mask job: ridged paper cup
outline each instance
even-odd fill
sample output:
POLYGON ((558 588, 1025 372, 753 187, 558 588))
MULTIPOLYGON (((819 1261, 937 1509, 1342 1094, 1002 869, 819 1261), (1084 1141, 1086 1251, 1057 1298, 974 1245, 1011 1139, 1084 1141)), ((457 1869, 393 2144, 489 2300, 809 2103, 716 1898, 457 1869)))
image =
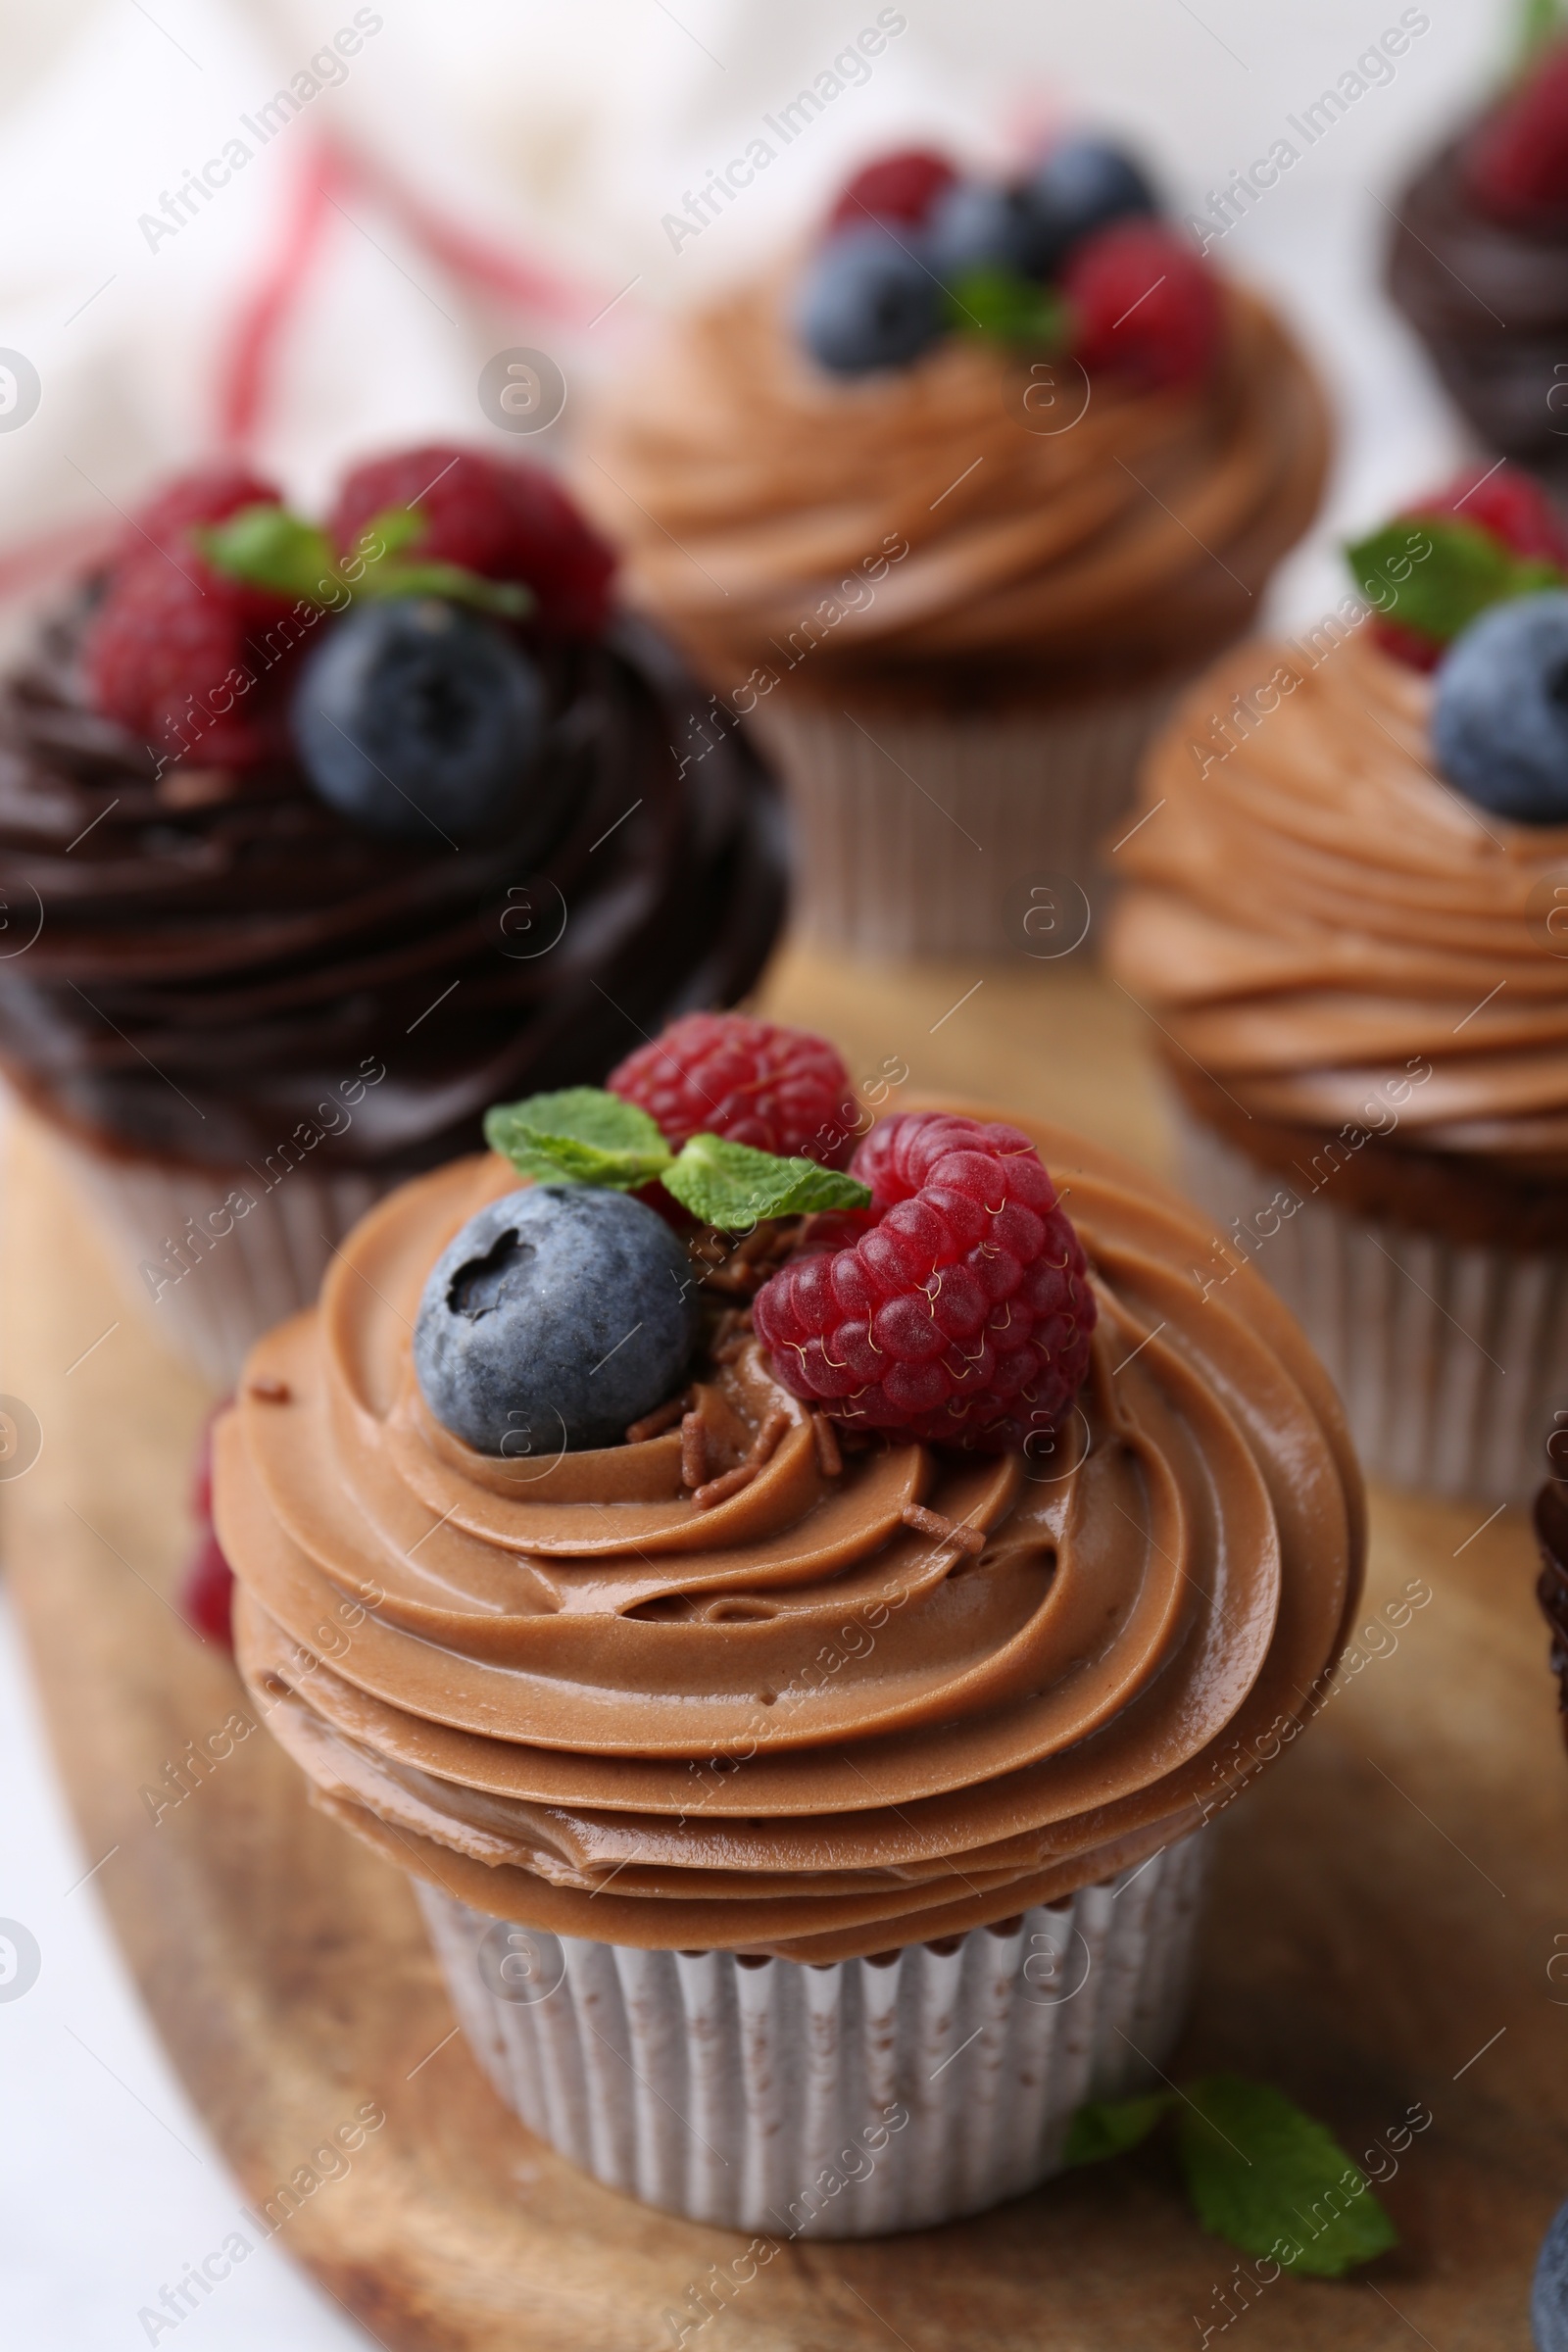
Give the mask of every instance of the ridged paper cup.
MULTIPOLYGON (((1298 1181, 1261 1167, 1177 1107, 1185 1187, 1236 1251, 1246 1253, 1294 1313, 1341 1392, 1353 1441, 1369 1475, 1440 1496, 1527 1503, 1554 1466, 1546 1451, 1558 1409, 1568 1408, 1568 1252, 1522 1252, 1364 1219, 1305 1194, 1298 1181), (1296 1202, 1286 1215, 1270 1207, 1282 1193, 1296 1202), (1256 1222, 1265 1211, 1270 1231, 1259 1235, 1256 1222)), ((1219 1259, 1198 1277, 1225 1271, 1219 1259)))
POLYGON ((51 1128, 52 1144, 95 1212, 114 1269, 170 1348, 223 1389, 233 1389, 251 1346, 272 1325, 315 1303, 332 1252, 359 1219, 397 1180, 292 1165, 269 1183, 266 1170, 208 1168, 95 1152, 76 1139, 51 1128))
POLYGON ((808 940, 871 956, 889 956, 1063 952, 1074 945, 1074 890, 1087 926, 1089 890, 1103 858, 1105 835, 1130 808, 1142 751, 1168 709, 1177 687, 1168 679, 1060 707, 951 717, 816 704, 784 689, 759 703, 751 721, 784 776, 794 829, 793 921, 808 940))
POLYGON ((858 2237, 936 2226, 1027 2191, 1059 2170, 1071 2116, 1088 2099, 1128 2095, 1156 2082, 1182 2026, 1209 1845, 1202 1831, 1186 1835, 1117 1877, 993 1927, 866 1958, 817 1965, 725 1953, 644 1950, 557 1936, 485 1915, 419 1879, 415 1884, 466 2036, 500 2095, 529 2129, 605 2184, 689 2219, 781 2237, 858 2237))

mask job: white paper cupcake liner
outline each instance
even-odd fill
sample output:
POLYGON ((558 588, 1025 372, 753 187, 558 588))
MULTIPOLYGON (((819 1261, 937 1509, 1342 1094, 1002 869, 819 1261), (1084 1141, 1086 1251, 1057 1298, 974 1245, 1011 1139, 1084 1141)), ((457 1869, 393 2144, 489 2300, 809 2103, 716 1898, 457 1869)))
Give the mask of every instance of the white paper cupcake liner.
POLYGON ((114 1268, 166 1343, 218 1385, 232 1389, 253 1343, 274 1323, 314 1303, 332 1253, 355 1223, 390 1187, 390 1180, 293 1166, 270 1188, 249 1168, 201 1170, 150 1160, 102 1157, 54 1130, 55 1145, 99 1215, 114 1268), (233 1195, 251 1202, 242 1215, 225 1206, 233 1195))
POLYGON ((794 828, 792 922, 809 940, 869 955, 1003 955, 1066 951, 1079 942, 1071 892, 1062 906, 1031 893, 1067 882, 1086 896, 1103 859, 1104 837, 1131 806, 1140 757, 1177 691, 1169 679, 1156 688, 1130 688, 1057 712, 951 719, 822 709, 781 692, 760 704, 752 721, 785 779, 794 828))
POLYGON ((500 2096, 535 2133, 607 2185, 690 2219, 784 2237, 861 2237, 932 2226, 1025 2192, 1058 2169, 1070 2117, 1086 2099, 1124 2096, 1156 2081, 1181 2029, 1209 1848, 1202 1832, 1183 1837, 1143 1864, 1013 1922, 878 1957, 818 1966, 715 1952, 649 1951, 550 1935, 487 1917, 420 1880, 415 1884, 461 2023, 500 2096))
POLYGON ((1390 1483, 1442 1496, 1527 1503, 1554 1467, 1545 1450, 1557 1408, 1568 1408, 1568 1253, 1522 1253, 1492 1246, 1461 1245, 1390 1223, 1365 1221, 1307 1195, 1293 1180, 1255 1165, 1181 1108, 1177 1111, 1185 1188, 1227 1237, 1241 1221, 1240 1247, 1296 1316, 1340 1391, 1354 1443, 1368 1474, 1390 1483), (1254 1221, 1281 1191, 1298 1203, 1268 1237, 1258 1237, 1254 1221))

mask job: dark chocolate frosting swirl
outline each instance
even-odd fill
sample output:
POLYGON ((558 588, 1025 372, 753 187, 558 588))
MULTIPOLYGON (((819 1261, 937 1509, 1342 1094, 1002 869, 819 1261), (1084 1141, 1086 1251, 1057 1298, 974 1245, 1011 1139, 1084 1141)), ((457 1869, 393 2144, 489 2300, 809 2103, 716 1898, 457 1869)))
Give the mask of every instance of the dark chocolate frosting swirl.
POLYGON ((1450 396, 1485 441, 1495 449, 1554 469, 1568 465, 1568 376, 1556 372, 1568 354, 1568 228, 1560 223, 1524 226, 1497 221, 1480 210, 1467 188, 1464 170, 1465 136, 1445 147, 1417 175, 1399 198, 1387 265, 1391 298, 1423 339, 1450 396))
POLYGON ((332 1150, 335 1166, 406 1174, 476 1146, 486 1105, 532 1090, 598 1079, 639 1040, 684 1009, 736 1000, 756 979, 781 920, 784 893, 781 819, 769 779, 741 736, 702 725, 705 698, 661 637, 639 622, 621 621, 602 643, 545 650, 552 710, 546 748, 514 832, 485 848, 388 842, 350 824, 318 799, 292 760, 242 771, 199 767, 199 752, 161 773, 151 752, 89 709, 78 666, 86 600, 43 629, 32 655, 0 689, 0 1065, 35 1106, 96 1146, 211 1167, 265 1157, 343 1083, 381 1067, 332 1150))

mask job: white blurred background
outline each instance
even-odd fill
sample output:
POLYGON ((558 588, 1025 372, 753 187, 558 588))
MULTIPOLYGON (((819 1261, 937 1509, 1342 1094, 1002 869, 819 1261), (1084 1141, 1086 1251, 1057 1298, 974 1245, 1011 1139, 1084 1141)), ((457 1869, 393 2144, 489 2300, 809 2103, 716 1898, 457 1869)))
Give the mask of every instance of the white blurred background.
MULTIPOLYGON (((320 497, 345 456, 406 438, 449 434, 507 447, 476 399, 481 365, 509 345, 545 348, 566 373, 566 411, 527 452, 559 459, 595 379, 636 365, 638 336, 809 223, 850 170, 889 144, 932 139, 978 163, 1004 160, 1062 115, 1122 131, 1147 153, 1181 215, 1268 146, 1402 14, 1395 0, 901 0, 906 27, 721 217, 674 250, 662 220, 878 17, 869 0, 0 0, 0 348, 24 353, 40 378, 37 413, 0 437, 0 589, 25 587, 157 476, 216 444, 239 321, 274 280, 283 300, 253 448, 298 499, 320 497), (251 156, 173 234, 142 225, 237 136, 251 156), (325 83, 264 142, 241 124, 302 74, 325 83), (296 268, 282 267, 315 187, 318 237, 296 268), (311 66, 358 17, 361 48, 311 76, 311 66)), ((26 1998, 0 2004, 0 2295, 8 2341, 49 2352, 110 2352, 147 2342, 136 2312, 229 2227, 239 2196, 147 2029, 104 1926, 74 1839, 29 1709, 15 1630, 0 1614, 0 1916, 26 1921, 42 1949, 42 1973, 26 1998)), ((1276 584, 1278 616, 1309 619, 1342 592, 1335 542, 1449 468, 1464 445, 1418 354, 1377 291, 1388 205, 1415 157, 1485 91, 1510 51, 1515 10, 1494 0, 1429 0, 1427 29, 1212 253, 1275 296, 1313 352, 1341 410, 1341 455, 1321 524, 1276 584)), ((184 2344, 240 2352, 334 2352, 368 2340, 269 2248, 189 2322, 184 2344)))

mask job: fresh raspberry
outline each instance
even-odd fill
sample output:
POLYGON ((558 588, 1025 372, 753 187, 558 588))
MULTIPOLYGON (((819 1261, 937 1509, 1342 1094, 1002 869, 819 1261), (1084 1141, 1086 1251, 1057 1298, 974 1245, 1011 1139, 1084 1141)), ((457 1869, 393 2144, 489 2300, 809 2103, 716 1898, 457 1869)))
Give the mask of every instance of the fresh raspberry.
POLYGON ((202 1428, 192 1476, 191 1510, 198 1529, 197 1541, 180 1586, 180 1611, 192 1631, 218 1645, 232 1650, 231 1607, 235 1577, 216 1536, 212 1516, 214 1425, 227 1403, 216 1407, 202 1428))
POLYGON ((409 554, 456 564, 486 577, 524 583, 539 600, 528 625, 550 636, 593 636, 603 629, 611 609, 610 587, 617 560, 609 545, 593 530, 551 473, 537 466, 500 462, 480 453, 448 445, 428 445, 367 463, 350 473, 342 484, 327 529, 340 554, 349 554, 372 517, 391 507, 408 507, 422 517, 426 528, 409 554))
POLYGON ((1086 237, 1069 251, 1059 281, 1069 301, 1073 322, 1071 351, 1088 370, 1124 373, 1151 387, 1194 382, 1208 371, 1222 340, 1223 309, 1216 281, 1200 257, 1163 224, 1144 218, 1123 218, 1086 237))
POLYGON ((863 168, 848 182, 829 219, 831 230, 865 221, 868 217, 920 225, 929 218, 939 197, 957 179, 956 170, 947 159, 929 150, 911 149, 895 152, 863 168))
POLYGON ((607 1088, 649 1112, 674 1151, 697 1133, 710 1133, 782 1156, 805 1155, 830 1166, 842 1166, 853 1147, 857 1112, 847 1069, 833 1046, 812 1034, 734 1014, 693 1013, 677 1021, 658 1039, 634 1052, 607 1078, 607 1088))
POLYGON ((201 765, 247 765, 286 749, 286 691, 309 634, 289 601, 219 573, 199 555, 188 537, 183 549, 146 547, 116 568, 88 626, 83 652, 89 690, 98 709, 152 745, 201 765))
POLYGON ((1012 1127, 943 1114, 906 1113, 877 1124, 857 1152, 851 1171, 870 1186, 878 1224, 853 1247, 792 1259, 756 1294, 752 1317, 785 1386, 844 1423, 984 1451, 1005 1451, 1061 1423, 1086 1374, 1096 1308, 1081 1246, 1032 1145, 1012 1127))
MULTIPOLYGON (((1399 519, 1458 520, 1484 531, 1521 558, 1549 562, 1568 577, 1568 526, 1548 493, 1536 477, 1518 466, 1470 467, 1438 490, 1415 499, 1401 510, 1399 519)), ((1435 638, 1395 619, 1377 618, 1372 627, 1377 642, 1389 655, 1424 672, 1434 668, 1447 650, 1447 640, 1435 638)))
POLYGON ((1463 161, 1464 176, 1472 197, 1487 213, 1507 223, 1544 223, 1568 211, 1568 41, 1557 41, 1505 99, 1483 120, 1468 142, 1463 161))
POLYGON ((174 478, 133 514, 117 555, 117 561, 134 559, 151 544, 179 553, 192 544, 188 535, 192 525, 218 522, 246 506, 280 503, 279 488, 235 463, 219 461, 174 478))

